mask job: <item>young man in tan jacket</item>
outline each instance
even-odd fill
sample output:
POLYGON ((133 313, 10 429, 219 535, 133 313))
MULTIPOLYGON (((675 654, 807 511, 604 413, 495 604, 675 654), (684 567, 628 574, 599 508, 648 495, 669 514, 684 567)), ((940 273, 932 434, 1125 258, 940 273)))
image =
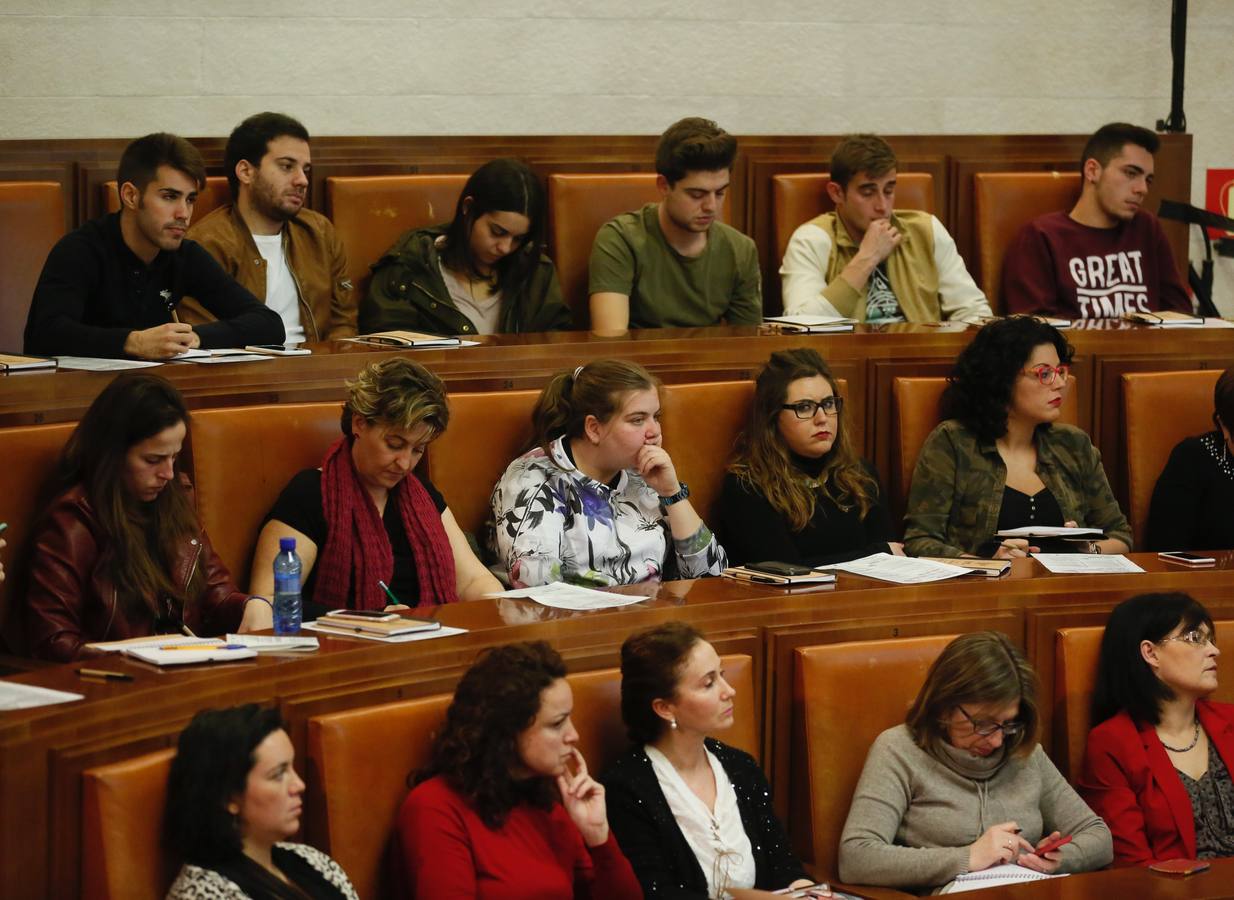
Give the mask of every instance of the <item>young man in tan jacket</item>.
MULTIPOLYGON (((301 122, 280 113, 265 112, 247 118, 231 133, 225 151, 225 166, 234 202, 217 208, 190 229, 188 236, 202 245, 230 275, 283 318, 288 343, 337 339, 356 335, 357 299, 347 272, 345 252, 328 218, 305 207, 311 167, 309 136, 301 122)), ((181 305, 181 320, 192 323, 210 321, 210 315, 190 298, 181 305)))

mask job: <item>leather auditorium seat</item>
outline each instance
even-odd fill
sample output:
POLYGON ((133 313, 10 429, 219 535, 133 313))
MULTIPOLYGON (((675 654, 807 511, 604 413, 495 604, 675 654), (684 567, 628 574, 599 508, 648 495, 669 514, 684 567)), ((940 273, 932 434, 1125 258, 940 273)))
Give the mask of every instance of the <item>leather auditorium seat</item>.
MULTIPOLYGON (((776 254, 774 258, 777 271, 791 237, 796 228, 823 213, 834 210, 834 206, 825 189, 830 173, 780 173, 772 177, 772 210, 776 254)), ((918 210, 935 213, 935 204, 933 178, 930 173, 912 172, 897 172, 895 209, 918 210)))
POLYGON ((974 227, 977 243, 977 267, 974 272, 978 285, 989 300, 995 314, 1002 314, 1001 275, 1004 256, 1009 245, 1024 224, 1043 214, 1071 209, 1080 193, 1080 176, 1078 172, 999 172, 974 174, 974 227))
POLYGON ((1175 445, 1186 437, 1200 435, 1213 429, 1213 390, 1222 371, 1212 370, 1129 373, 1122 375, 1124 410, 1124 450, 1126 458, 1128 485, 1128 517, 1137 549, 1144 546, 1152 493, 1175 445))
POLYGON ((346 251, 349 275, 354 285, 356 298, 361 299, 367 294, 371 268, 405 231, 451 221, 453 217, 460 193, 469 175, 452 173, 425 175, 334 176, 326 178, 327 209, 346 251))
POLYGON ((726 469, 739 434, 746 426, 754 393, 754 381, 725 381, 666 385, 662 393, 662 411, 663 445, 670 454, 680 479, 689 484, 693 506, 706 523, 719 496, 726 469))
MULTIPOLYGON (((1074 784, 1081 774, 1087 737, 1091 727, 1091 702, 1095 683, 1100 644, 1105 626, 1061 628, 1056 631, 1055 649, 1054 750, 1051 757, 1064 776, 1074 784)), ((1226 703, 1234 701, 1234 682, 1226 678, 1211 698, 1226 703)), ((1234 620, 1214 621, 1217 634, 1230 634, 1234 627, 1234 620)))
POLYGON ((317 467, 329 446, 340 437, 340 402, 269 405, 198 410, 192 414, 190 434, 197 509, 201 521, 217 552, 230 571, 236 584, 243 589, 248 584, 253 552, 263 519, 293 475, 302 469, 317 467))
MULTIPOLYGON (((939 404, 946 385, 946 377, 895 377, 892 386, 891 449, 892 455, 892 484, 889 491, 892 521, 900 521, 906 509, 913 474, 921 448, 933 429, 940 423, 939 404)), ((1059 422, 1077 425, 1079 412, 1076 379, 1072 374, 1060 412, 1059 422)))
MULTIPOLYGON (((216 208, 233 201, 227 178, 223 176, 208 176, 205 187, 199 193, 193 211, 190 224, 199 221, 216 208)), ((105 212, 112 213, 121 209, 117 183, 114 179, 101 184, 102 204, 105 212)))
MULTIPOLYGON (((655 173, 598 174, 552 174, 548 176, 549 238, 549 255, 555 263, 564 299, 574 312, 576 326, 585 327, 589 320, 588 266, 593 243, 599 228, 610 219, 624 212, 632 211, 659 199, 655 173)), ((727 221, 727 203, 720 220, 727 221)))
POLYGON ((167 781, 174 749, 165 749, 131 759, 86 770, 82 774, 82 895, 85 900, 162 900, 179 867, 163 849, 161 838, 167 781))
POLYGON ((795 748, 805 747, 804 766, 793 765, 793 773, 808 776, 807 783, 794 785, 795 796, 808 803, 813 837, 813 872, 817 878, 834 878, 838 871, 838 843, 870 745, 882 731, 901 723, 924 681, 929 666, 955 635, 932 636, 840 643, 797 648, 794 654, 794 720, 801 723, 805 742, 794 740, 795 748), (876 681, 879 689, 870 690, 876 681))
POLYGON ((22 353, 25 326, 33 293, 47 256, 52 247, 65 233, 64 199, 60 184, 54 182, 6 181, 0 183, 0 269, 0 352, 22 353))

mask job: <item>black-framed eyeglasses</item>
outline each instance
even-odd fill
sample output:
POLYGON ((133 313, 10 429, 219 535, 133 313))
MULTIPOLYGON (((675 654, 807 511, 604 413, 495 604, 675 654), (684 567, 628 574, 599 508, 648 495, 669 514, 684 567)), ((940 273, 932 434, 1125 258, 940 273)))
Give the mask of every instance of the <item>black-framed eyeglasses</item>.
POLYGON ((982 737, 987 737, 998 731, 1002 732, 1005 737, 1012 737, 1022 732, 1026 725, 1022 722, 1013 720, 1001 724, 988 720, 974 720, 961 705, 957 707, 972 727, 975 734, 982 737))
POLYGON ((1200 629, 1193 629, 1179 635, 1162 639, 1156 643, 1164 643, 1178 641, 1199 648, 1211 642, 1215 648, 1217 646, 1215 633, 1211 633, 1200 629))
POLYGON ((1049 386, 1055 383, 1056 378, 1065 384, 1069 377, 1070 365, 1061 363, 1058 367, 1042 364, 1029 369, 1023 370, 1022 374, 1035 377, 1042 385, 1049 386))
POLYGON ((798 419, 812 419, 820 408, 828 417, 837 415, 843 410, 843 398, 834 395, 819 401, 805 399, 789 404, 783 404, 781 408, 785 410, 792 410, 798 419))

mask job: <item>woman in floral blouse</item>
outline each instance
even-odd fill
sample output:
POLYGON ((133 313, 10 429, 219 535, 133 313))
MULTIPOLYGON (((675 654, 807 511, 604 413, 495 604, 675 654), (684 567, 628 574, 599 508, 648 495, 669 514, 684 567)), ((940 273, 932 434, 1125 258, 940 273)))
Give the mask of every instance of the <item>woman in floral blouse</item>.
POLYGON ((572 371, 559 372, 543 391, 532 414, 536 445, 511 463, 492 494, 493 524, 487 544, 516 587, 562 582, 599 586, 637 583, 652 578, 691 578, 719 574, 726 565, 725 552, 690 504, 688 487, 679 481, 671 458, 661 444, 659 383, 640 365, 619 360, 597 360, 572 371))

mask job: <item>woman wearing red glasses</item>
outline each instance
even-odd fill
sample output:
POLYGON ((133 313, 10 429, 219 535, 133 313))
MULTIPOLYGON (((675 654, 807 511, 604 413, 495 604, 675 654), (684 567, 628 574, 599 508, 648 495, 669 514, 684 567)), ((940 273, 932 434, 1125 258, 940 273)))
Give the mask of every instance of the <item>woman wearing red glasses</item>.
POLYGON ((987 323, 958 357, 940 404, 942 423, 928 436, 916 463, 906 514, 905 546, 910 555, 944 557, 976 556, 1013 559, 1043 549, 1022 539, 998 540, 996 532, 1027 526, 1076 526, 1103 530, 1105 537, 1078 547, 1091 553, 1125 553, 1131 546, 1130 527, 1113 496, 1097 450, 1083 430, 1058 422, 1068 382, 1073 349, 1056 329, 1030 317, 1015 317, 987 323))

